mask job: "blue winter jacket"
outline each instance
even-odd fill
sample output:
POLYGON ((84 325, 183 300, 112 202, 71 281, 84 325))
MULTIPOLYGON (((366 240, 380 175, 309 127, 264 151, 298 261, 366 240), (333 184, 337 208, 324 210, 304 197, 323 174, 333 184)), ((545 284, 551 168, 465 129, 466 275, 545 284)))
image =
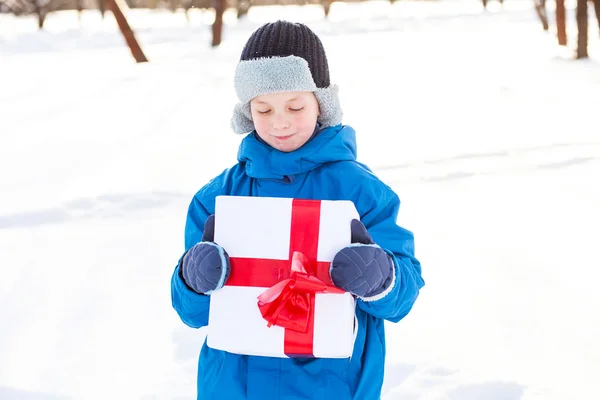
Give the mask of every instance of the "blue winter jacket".
MULTIPOLYGON (((203 344, 198 366, 197 399, 249 400, 295 400, 299 399, 374 400, 379 399, 383 381, 385 352, 384 320, 398 322, 410 311, 424 282, 421 277, 421 266, 414 256, 413 234, 397 225, 396 220, 400 202, 398 196, 364 165, 356 161, 356 147, 355 132, 351 127, 339 125, 322 130, 300 149, 290 153, 280 152, 261 141, 254 132, 246 136, 240 146, 238 156, 239 163, 212 180, 195 195, 189 207, 185 231, 185 250, 201 240, 204 223, 207 217, 215 212, 215 197, 222 195, 262 196, 330 200, 352 200, 373 240, 392 256, 395 267, 395 281, 393 289, 381 299, 368 302, 357 300, 356 314, 358 321, 358 331, 352 357, 348 359, 276 358, 239 355, 212 349, 203 344)), ((177 266, 172 277, 171 289, 173 306, 185 324, 194 328, 206 326, 208 322, 210 296, 197 294, 189 289, 182 280, 177 266)))

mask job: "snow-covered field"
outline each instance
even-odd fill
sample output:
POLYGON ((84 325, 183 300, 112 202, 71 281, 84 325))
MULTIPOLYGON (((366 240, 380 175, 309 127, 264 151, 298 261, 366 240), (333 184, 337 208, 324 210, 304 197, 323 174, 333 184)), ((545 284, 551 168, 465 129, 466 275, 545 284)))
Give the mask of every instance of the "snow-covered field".
POLYGON ((196 189, 234 161, 240 139, 228 130, 234 98, 232 74, 246 38, 259 24, 279 17, 307 22, 320 34, 328 52, 332 80, 340 85, 346 123, 358 129, 360 160, 367 163, 398 192, 403 202, 399 223, 414 231, 426 285, 412 312, 401 323, 387 325, 388 353, 383 400, 592 400, 600 398, 600 306, 598 245, 600 220, 600 144, 599 128, 600 56, 597 24, 590 23, 590 60, 572 62, 551 33, 543 33, 529 1, 509 0, 503 9, 492 3, 492 12, 483 12, 478 1, 449 0, 433 2, 334 4, 328 21, 318 6, 252 8, 248 18, 239 22, 228 12, 223 46, 209 48, 211 13, 193 10, 189 24, 181 13, 131 10, 131 22, 151 63, 135 66, 110 14, 102 22, 97 12, 84 12, 80 23, 70 11, 49 16, 46 32, 36 32, 35 21, 0 14, 0 400, 110 399, 193 399, 197 359, 204 332, 185 327, 170 304, 170 275, 183 249, 183 230, 187 206, 196 189))

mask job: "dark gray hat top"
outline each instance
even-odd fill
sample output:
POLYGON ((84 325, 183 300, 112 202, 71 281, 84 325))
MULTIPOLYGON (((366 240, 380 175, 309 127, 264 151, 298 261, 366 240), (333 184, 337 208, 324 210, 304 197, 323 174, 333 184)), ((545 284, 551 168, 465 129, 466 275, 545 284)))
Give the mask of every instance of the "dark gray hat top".
POLYGON ((244 48, 236 70, 234 83, 239 102, 235 107, 232 122, 232 128, 237 133, 248 133, 254 129, 250 108, 250 100, 257 96, 270 93, 300 91, 309 91, 315 93, 320 109, 319 123, 324 126, 333 126, 341 123, 342 113, 338 96, 338 87, 330 84, 328 63, 324 48, 319 37, 304 24, 282 21, 264 24, 251 35, 244 48))

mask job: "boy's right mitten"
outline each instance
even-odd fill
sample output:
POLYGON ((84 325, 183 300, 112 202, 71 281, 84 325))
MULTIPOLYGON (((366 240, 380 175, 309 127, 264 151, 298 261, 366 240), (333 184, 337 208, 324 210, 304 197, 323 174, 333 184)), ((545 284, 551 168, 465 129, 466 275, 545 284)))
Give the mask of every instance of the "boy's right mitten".
POLYGON ((202 240, 187 251, 183 258, 181 268, 181 276, 184 281, 191 289, 200 294, 210 295, 214 290, 220 289, 224 285, 230 274, 230 267, 229 256, 223 248, 214 242, 214 215, 210 215, 205 224, 202 240))

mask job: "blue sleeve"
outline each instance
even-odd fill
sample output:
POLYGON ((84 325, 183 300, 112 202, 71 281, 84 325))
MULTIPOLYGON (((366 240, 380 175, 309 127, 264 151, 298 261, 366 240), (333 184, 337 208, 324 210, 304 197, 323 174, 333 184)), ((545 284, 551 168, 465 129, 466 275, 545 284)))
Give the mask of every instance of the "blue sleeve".
POLYGON ((396 224, 400 203, 400 199, 391 189, 378 180, 375 184, 363 186, 357 204, 358 211, 361 215, 361 220, 368 230, 374 241, 391 256, 394 266, 394 278, 393 283, 387 291, 378 296, 368 299, 358 299, 358 306, 366 312, 374 316, 394 322, 398 322, 407 315, 412 308, 424 283, 421 274, 421 266, 414 254, 414 235, 410 232, 396 224))
POLYGON ((198 294, 190 289, 183 281, 180 274, 180 265, 177 266, 172 276, 171 285, 171 292, 172 304, 182 321, 187 325, 193 328, 200 328, 208 324, 208 317, 210 302, 210 296, 198 294))
MULTIPOLYGON (((199 328, 208 325, 208 319, 210 300, 210 296, 199 294, 188 287, 182 279, 180 272, 182 256, 177 265, 171 279, 171 293, 172 305, 184 323, 189 326, 195 328, 199 328)), ((223 193, 222 175, 212 180, 195 195, 189 206, 186 220, 185 231, 185 252, 187 250, 202 240, 204 224, 209 215, 214 213, 216 196, 223 193)))

